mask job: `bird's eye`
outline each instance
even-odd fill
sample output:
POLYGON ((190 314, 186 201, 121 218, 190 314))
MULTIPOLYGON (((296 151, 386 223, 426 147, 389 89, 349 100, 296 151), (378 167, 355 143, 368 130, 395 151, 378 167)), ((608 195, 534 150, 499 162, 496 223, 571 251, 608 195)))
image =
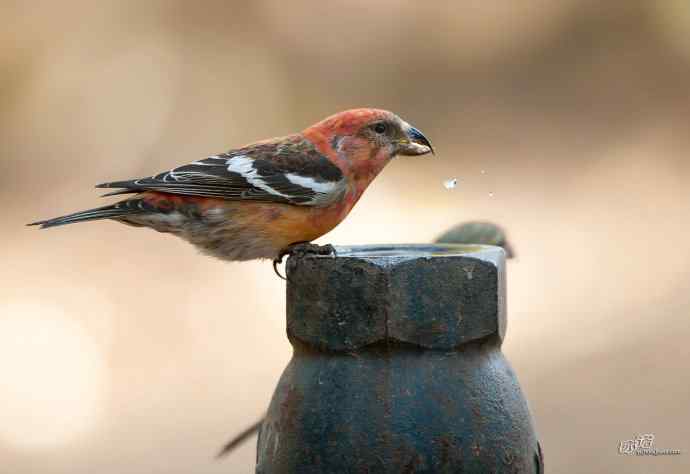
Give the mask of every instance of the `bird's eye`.
POLYGON ((387 131, 387 127, 385 123, 376 123, 374 127, 374 131, 379 134, 383 134, 387 131))

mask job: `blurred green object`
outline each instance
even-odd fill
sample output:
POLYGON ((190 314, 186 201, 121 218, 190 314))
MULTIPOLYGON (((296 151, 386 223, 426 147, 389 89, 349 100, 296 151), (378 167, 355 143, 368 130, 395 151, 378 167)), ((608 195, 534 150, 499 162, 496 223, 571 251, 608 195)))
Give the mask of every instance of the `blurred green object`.
POLYGON ((505 231, 499 226, 490 222, 474 221, 459 224, 446 231, 433 242, 438 243, 465 244, 479 244, 500 246, 505 250, 507 258, 513 258, 515 254, 512 247, 508 241, 505 231))

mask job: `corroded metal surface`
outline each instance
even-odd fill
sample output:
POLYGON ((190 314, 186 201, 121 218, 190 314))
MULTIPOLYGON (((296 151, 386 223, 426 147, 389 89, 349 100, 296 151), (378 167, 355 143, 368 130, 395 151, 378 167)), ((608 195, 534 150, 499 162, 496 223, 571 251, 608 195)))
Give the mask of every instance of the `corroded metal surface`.
POLYGON ((479 246, 388 246, 338 248, 338 257, 307 257, 288 261, 288 335, 295 351, 279 382, 260 433, 257 454, 257 473, 541 473, 539 450, 529 410, 512 369, 499 349, 505 333, 504 256, 500 248, 479 246))

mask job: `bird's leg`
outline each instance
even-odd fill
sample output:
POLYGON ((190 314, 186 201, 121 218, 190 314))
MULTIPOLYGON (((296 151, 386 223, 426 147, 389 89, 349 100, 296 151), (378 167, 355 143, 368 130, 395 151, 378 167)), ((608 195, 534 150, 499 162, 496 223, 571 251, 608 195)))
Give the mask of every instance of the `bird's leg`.
POLYGON ((297 242, 290 245, 281 251, 276 259, 273 260, 273 267, 276 274, 282 279, 287 280, 284 276, 282 276, 278 270, 277 265, 281 263, 285 255, 303 257, 307 255, 328 255, 337 256, 336 250, 330 243, 322 246, 308 242, 297 242))

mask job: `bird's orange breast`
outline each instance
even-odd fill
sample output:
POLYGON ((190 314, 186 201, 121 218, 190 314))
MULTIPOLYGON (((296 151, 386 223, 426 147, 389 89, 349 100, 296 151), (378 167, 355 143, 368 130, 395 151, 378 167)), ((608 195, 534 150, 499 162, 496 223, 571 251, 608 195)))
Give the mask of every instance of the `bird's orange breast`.
POLYGON ((215 210, 222 209, 222 218, 226 220, 226 224, 229 229, 240 227, 251 232, 259 238, 271 240, 276 249, 281 250, 293 243, 311 241, 327 233, 339 224, 348 214, 356 201, 349 192, 343 200, 326 207, 303 206, 275 203, 244 201, 230 201, 219 199, 208 199, 198 202, 202 209, 202 214, 213 216, 215 210))
POLYGON ((342 201, 336 204, 323 208, 302 206, 286 205, 261 206, 256 209, 262 217, 260 226, 269 229, 275 243, 279 248, 283 248, 293 243, 311 241, 329 232, 341 222, 348 214, 352 207, 347 205, 347 201, 342 201))

